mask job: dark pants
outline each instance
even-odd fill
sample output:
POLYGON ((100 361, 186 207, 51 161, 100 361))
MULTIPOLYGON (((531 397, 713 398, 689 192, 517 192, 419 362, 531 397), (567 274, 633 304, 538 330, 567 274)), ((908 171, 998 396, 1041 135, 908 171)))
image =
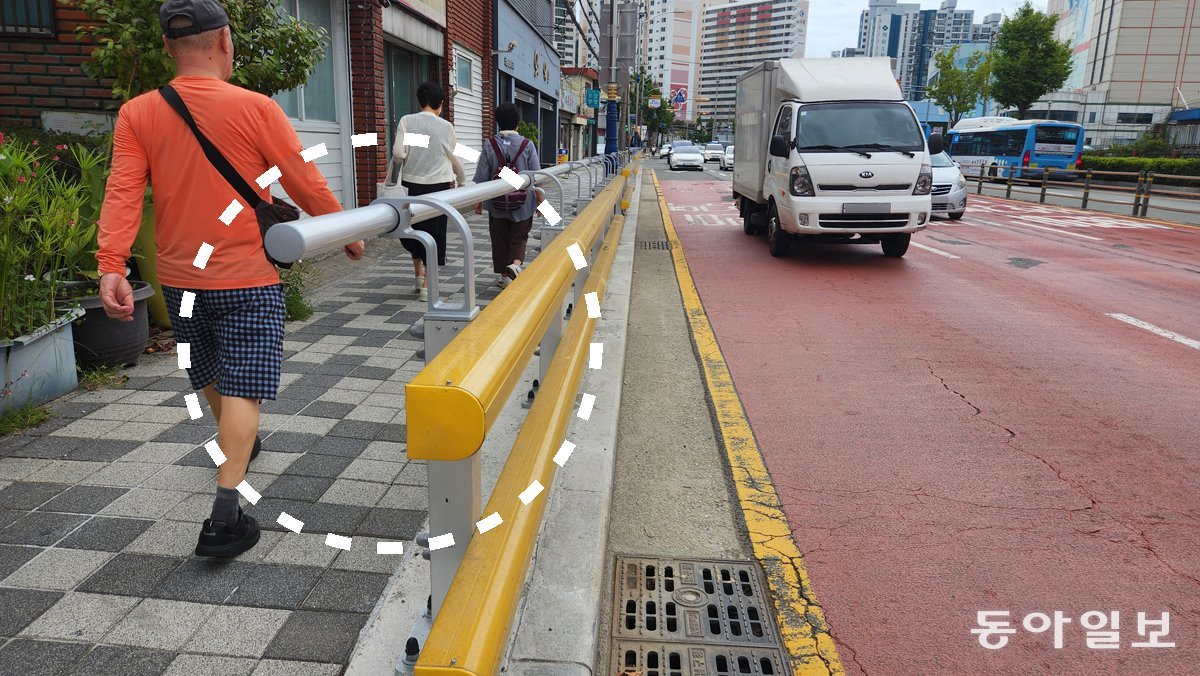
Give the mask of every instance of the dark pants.
MULTIPOLYGON (((438 256, 438 266, 446 267, 447 216, 441 216, 413 225, 413 229, 428 233, 432 236, 437 246, 438 256)), ((402 181, 402 185, 406 188, 410 196, 419 196, 451 189, 455 187, 453 183, 436 184, 421 184, 402 181)), ((426 264, 426 254, 424 245, 420 241, 409 239, 401 239, 402 246, 415 258, 426 264)))
POLYGON ((505 268, 516 260, 525 261, 526 246, 533 221, 533 217, 520 221, 514 221, 489 214, 489 228, 492 245, 493 262, 494 270, 497 274, 503 274, 505 268))

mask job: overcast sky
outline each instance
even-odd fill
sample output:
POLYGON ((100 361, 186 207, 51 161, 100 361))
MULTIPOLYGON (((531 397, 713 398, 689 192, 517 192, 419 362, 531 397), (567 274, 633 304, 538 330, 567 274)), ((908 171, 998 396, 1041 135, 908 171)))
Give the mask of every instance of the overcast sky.
MULTIPOLYGON (((832 51, 856 45, 860 13, 867 7, 867 0, 810 0, 809 18, 807 30, 806 56, 814 58, 829 57, 832 51)), ((976 23, 980 22, 983 16, 996 12, 1002 12, 1009 17, 1025 0, 958 0, 957 7, 961 10, 974 10, 976 23)), ((922 9, 937 9, 940 5, 940 0, 921 0, 922 9)), ((1032 0, 1033 6, 1043 12, 1046 7, 1046 0, 1032 0)))

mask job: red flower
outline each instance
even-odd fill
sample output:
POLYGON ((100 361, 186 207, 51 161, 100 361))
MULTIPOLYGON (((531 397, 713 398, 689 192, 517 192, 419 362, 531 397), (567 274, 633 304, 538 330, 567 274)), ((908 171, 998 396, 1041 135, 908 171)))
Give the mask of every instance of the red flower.
POLYGON ((61 158, 57 155, 56 155, 51 158, 55 161, 59 161, 60 159, 61 158))
POLYGON ((55 145, 55 149, 60 150, 64 150, 68 148, 69 147, 65 144, 55 145))
POLYGON ((32 143, 33 146, 38 146, 40 145, 38 141, 36 140, 32 141, 32 143))
POLYGON ((40 166, 40 162, 39 162, 35 160, 33 163, 33 167, 36 168, 40 166))
POLYGON ((26 178, 22 175, 20 175, 16 178, 19 183, 23 183, 26 182, 26 178))

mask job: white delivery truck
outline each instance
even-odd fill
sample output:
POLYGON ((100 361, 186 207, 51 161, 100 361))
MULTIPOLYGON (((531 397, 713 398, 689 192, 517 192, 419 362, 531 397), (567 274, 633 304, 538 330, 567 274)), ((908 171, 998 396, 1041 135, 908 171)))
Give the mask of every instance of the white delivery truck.
POLYGON ((747 235, 766 231, 771 255, 785 256, 792 240, 801 238, 881 244, 885 255, 899 257, 906 253, 912 233, 923 229, 930 220, 932 175, 929 155, 942 152, 941 134, 931 134, 927 145, 919 120, 905 100, 887 59, 858 58, 850 59, 786 59, 764 62, 737 79, 733 190, 747 235))

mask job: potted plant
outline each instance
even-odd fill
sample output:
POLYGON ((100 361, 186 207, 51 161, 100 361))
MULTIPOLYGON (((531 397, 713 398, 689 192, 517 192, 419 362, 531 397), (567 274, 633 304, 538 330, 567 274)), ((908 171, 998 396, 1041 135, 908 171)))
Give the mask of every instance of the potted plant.
POLYGON ((0 401, 0 413, 29 403, 39 404, 71 391, 77 384, 72 322, 82 311, 58 294, 58 272, 66 267, 67 242, 78 235, 78 211, 84 200, 82 185, 55 175, 36 148, 7 140, 0 134, 0 305, 0 401))
MULTIPOLYGON (((320 27, 287 15, 276 2, 256 0, 220 0, 229 17, 235 49, 232 83, 269 96, 295 88, 305 83, 324 55, 328 36, 320 27)), ((79 7, 95 20, 77 27, 78 38, 94 41, 97 46, 91 51, 91 59, 82 66, 85 73, 99 80, 111 77, 113 97, 122 102, 167 84, 175 76, 174 63, 163 47, 159 21, 146 19, 157 15, 162 0, 82 0, 79 7)), ((140 277, 151 285, 156 293, 151 308, 155 323, 166 330, 171 327, 170 316, 162 296, 157 271, 153 202, 148 196, 134 250, 142 255, 137 264, 140 277)), ((214 219, 225 205, 215 205, 214 219)))

